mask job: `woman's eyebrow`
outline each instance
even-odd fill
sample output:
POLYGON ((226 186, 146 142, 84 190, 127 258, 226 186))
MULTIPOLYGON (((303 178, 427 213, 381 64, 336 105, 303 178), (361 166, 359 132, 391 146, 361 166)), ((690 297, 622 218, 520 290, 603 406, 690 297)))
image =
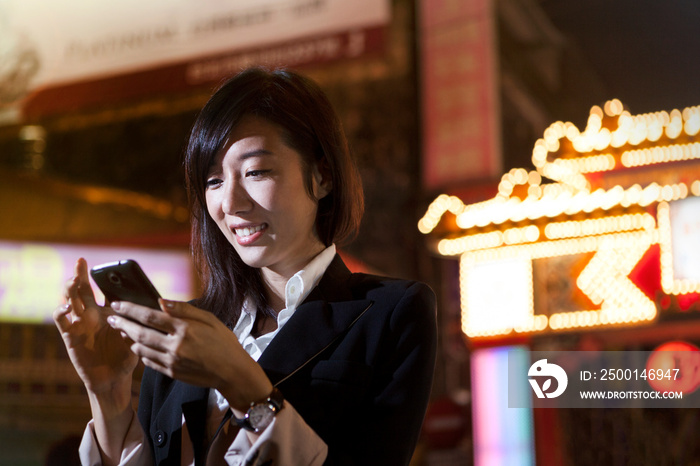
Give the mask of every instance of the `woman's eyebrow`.
POLYGON ((254 157, 270 155, 274 155, 271 151, 264 149, 256 149, 258 150, 254 150, 240 154, 238 158, 242 161, 254 157))

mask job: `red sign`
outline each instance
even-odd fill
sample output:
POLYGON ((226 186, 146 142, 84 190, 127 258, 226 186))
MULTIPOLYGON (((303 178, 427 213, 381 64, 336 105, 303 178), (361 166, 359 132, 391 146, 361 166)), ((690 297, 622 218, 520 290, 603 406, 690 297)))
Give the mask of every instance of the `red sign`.
POLYGON ((423 111, 424 117, 423 129, 424 139, 423 151, 424 181, 425 186, 433 189, 456 185, 468 180, 501 176, 501 168, 498 123, 499 119, 496 78, 495 16, 491 0, 474 0, 457 2, 442 0, 424 0, 420 3, 421 33, 423 111))
POLYGON ((688 394, 694 392, 700 385, 700 349, 689 343, 678 341, 666 343, 655 349, 647 361, 646 372, 648 384, 658 392, 679 391, 688 394))

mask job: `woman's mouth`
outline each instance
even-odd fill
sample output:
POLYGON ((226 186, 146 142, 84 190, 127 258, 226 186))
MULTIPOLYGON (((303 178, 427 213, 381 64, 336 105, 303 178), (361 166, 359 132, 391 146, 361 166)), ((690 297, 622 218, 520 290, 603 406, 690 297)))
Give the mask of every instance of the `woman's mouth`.
POLYGON ((262 236, 268 225, 265 223, 254 226, 250 226, 235 228, 233 230, 235 234, 236 240, 239 245, 250 245, 256 241, 262 236))
POLYGON ((264 223, 253 227, 235 228, 234 230, 236 235, 242 238, 248 237, 256 233, 261 231, 268 226, 264 223))

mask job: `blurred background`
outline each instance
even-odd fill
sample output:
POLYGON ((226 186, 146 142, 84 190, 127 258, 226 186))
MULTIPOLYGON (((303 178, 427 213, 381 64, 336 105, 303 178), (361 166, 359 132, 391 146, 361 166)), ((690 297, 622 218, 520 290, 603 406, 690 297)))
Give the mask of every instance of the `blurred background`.
POLYGON ((500 393, 506 384, 507 352, 527 355, 532 350, 584 351, 655 350, 666 344, 697 352, 700 279, 700 141, 700 91, 698 75, 700 4, 689 0, 249 0, 166 1, 0 0, 0 465, 66 464, 89 417, 87 400, 50 317, 77 257, 84 256, 91 265, 129 257, 138 260, 164 296, 187 300, 199 292, 189 257, 189 225, 181 162, 189 128, 213 90, 224 78, 249 65, 286 66, 304 72, 321 84, 339 112, 363 178, 367 208, 359 237, 340 251, 352 270, 428 281, 439 296, 440 348, 432 401, 413 463, 417 465, 558 465, 697 464, 697 409, 509 409, 500 393))

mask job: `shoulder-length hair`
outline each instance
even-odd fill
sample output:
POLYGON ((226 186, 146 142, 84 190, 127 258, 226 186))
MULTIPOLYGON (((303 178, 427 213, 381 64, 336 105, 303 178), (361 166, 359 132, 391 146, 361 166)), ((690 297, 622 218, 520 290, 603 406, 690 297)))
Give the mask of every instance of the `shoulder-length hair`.
POLYGON ((281 128, 284 143, 301 155, 305 186, 308 194, 313 197, 313 167, 317 166, 324 180, 330 181, 330 193, 319 200, 315 226, 318 237, 326 245, 344 242, 357 233, 364 208, 362 186, 356 166, 350 155, 346 138, 339 119, 327 97, 315 82, 299 74, 286 70, 268 70, 260 68, 252 68, 243 71, 227 81, 216 91, 197 117, 191 132, 185 156, 186 183, 191 211, 192 233, 191 247, 195 263, 204 287, 202 296, 196 301, 197 305, 212 312, 228 325, 234 325, 240 314, 244 300, 249 299, 258 310, 270 314, 260 271, 245 264, 208 214, 205 196, 207 176, 216 156, 223 149, 229 135, 245 116, 261 117, 281 128))

